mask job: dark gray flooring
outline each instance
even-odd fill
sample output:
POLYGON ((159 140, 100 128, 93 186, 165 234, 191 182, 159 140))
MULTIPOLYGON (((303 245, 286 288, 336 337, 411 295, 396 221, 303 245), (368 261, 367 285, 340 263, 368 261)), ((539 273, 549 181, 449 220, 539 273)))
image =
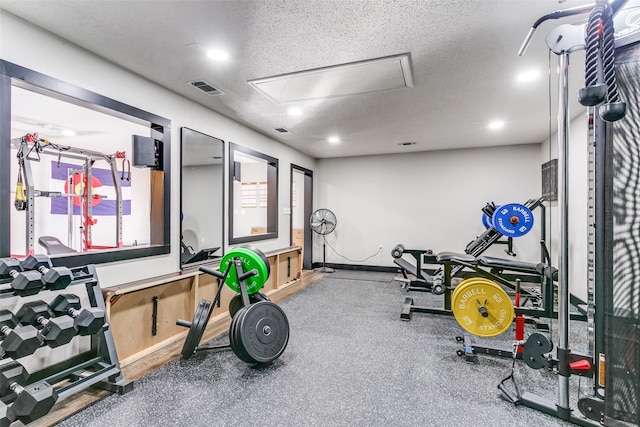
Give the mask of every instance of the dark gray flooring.
MULTIPOLYGON (((454 338, 461 330, 452 317, 416 313, 410 322, 401 322, 399 315, 404 297, 397 284, 336 279, 329 276, 279 304, 289 317, 291 328, 289 345, 281 357, 267 367, 250 366, 242 362, 231 352, 197 354, 189 360, 176 360, 137 381, 133 391, 125 395, 111 395, 58 425, 65 426, 398 426, 563 426, 570 424, 529 408, 514 406, 500 399, 496 386, 511 370, 511 360, 481 356, 476 364, 465 363, 455 352, 461 347, 454 338)), ((522 391, 529 391, 555 400, 557 380, 553 374, 530 369, 519 363, 515 373, 522 391)), ((508 332, 500 343, 507 349, 513 335, 508 332)), ((415 298, 437 298, 426 293, 415 298)), ((582 379, 582 387, 586 390, 587 380, 582 379)), ((577 380, 572 379, 573 389, 577 380)))
POLYGON ((372 281, 383 282, 388 283, 392 281, 396 274, 395 272, 379 272, 371 271, 349 270, 341 269, 329 274, 329 278, 336 279, 361 280, 368 281, 372 281))

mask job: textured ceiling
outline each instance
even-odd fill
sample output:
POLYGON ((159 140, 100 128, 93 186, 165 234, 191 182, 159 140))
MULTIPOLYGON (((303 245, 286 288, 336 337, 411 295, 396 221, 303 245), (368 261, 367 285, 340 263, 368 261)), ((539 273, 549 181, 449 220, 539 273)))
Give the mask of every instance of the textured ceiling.
MULTIPOLYGON (((571 23, 583 17, 541 24, 525 57, 516 54, 529 28, 537 18, 552 11, 590 3, 585 1, 523 0, 393 0, 145 1, 48 1, 0 0, 0 8, 60 37, 78 45, 228 117, 316 158, 363 155, 542 142, 550 132, 549 104, 555 110, 555 85, 549 100, 548 66, 550 61, 543 37, 560 23, 571 23), (279 105, 246 83, 254 79, 397 54, 410 52, 414 77, 413 87, 279 105), (533 67, 541 71, 541 78, 532 85, 516 84, 515 73, 533 67), (202 79, 221 89, 225 95, 210 97, 187 84, 202 79), (204 55, 207 48, 222 48, 230 53, 229 61, 215 64, 204 55), (507 122, 502 131, 489 131, 485 125, 497 118, 507 122), (301 117, 290 117, 286 111, 294 105, 305 111, 301 117), (330 134, 340 135, 342 142, 334 146, 325 141, 330 134), (284 126, 293 133, 283 136, 273 130, 284 126), (414 140, 418 144, 402 148, 397 144, 414 140)), ((582 59, 572 60, 572 92, 582 87, 582 59)), ((572 115, 577 115, 584 110, 573 102, 572 115)))

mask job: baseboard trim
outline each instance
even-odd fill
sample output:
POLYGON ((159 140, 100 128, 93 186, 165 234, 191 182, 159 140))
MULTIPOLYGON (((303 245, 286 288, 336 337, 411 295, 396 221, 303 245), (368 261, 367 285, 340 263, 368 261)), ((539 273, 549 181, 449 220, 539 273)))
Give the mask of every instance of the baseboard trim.
MULTIPOLYGON (((384 266, 362 265, 350 264, 326 263, 325 266, 330 268, 342 270, 370 271, 375 272, 386 272, 393 273, 398 271, 398 267, 384 266)), ((312 264, 312 268, 320 268, 324 265, 320 262, 315 262, 312 264)))

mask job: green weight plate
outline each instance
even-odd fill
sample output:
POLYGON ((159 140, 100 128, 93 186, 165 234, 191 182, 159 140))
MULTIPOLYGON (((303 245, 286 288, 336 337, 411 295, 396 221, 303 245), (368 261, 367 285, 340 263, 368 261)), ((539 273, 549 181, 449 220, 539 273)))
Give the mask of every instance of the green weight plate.
POLYGON ((267 276, 271 275, 270 274, 270 265, 266 256, 262 251, 255 246, 248 244, 242 244, 241 247, 249 249, 258 254, 261 258, 265 264, 267 268, 267 276))
POLYGON ((230 346, 232 350, 237 357, 241 360, 247 363, 257 363, 257 361, 251 358, 243 346, 242 341, 240 337, 240 332, 239 321, 243 318, 247 311, 245 307, 242 307, 238 312, 231 322, 229 335, 230 341, 230 346))
POLYGON ((181 353, 184 358, 189 358, 195 353, 202 337, 208 321, 208 315, 211 304, 208 300, 201 300, 196 311, 184 344, 181 353))
MULTIPOLYGON (((254 269, 257 271, 257 274, 245 280, 246 289, 249 294, 257 293, 265 284, 269 276, 269 263, 264 261, 266 258, 262 252, 258 253, 255 249, 251 249, 243 247, 238 247, 225 254, 221 261, 221 268, 227 268, 228 263, 238 258, 241 260, 243 272, 247 272, 254 269)), ((240 286, 236 269, 234 263, 232 263, 225 282, 234 292, 240 292, 240 286)))
POLYGON ((271 302, 265 301, 249 305, 243 309, 242 317, 238 319, 236 327, 237 339, 240 348, 249 355, 249 357, 259 363, 268 363, 278 358, 284 351, 287 345, 289 337, 289 325, 288 320, 283 310, 277 305, 271 302))
MULTIPOLYGON (((229 313, 232 319, 236 314, 243 306, 242 298, 241 294, 237 294, 230 300, 229 307, 229 313)), ((265 295, 259 292, 258 293, 249 295, 250 304, 252 304, 261 301, 270 301, 270 299, 265 295)))

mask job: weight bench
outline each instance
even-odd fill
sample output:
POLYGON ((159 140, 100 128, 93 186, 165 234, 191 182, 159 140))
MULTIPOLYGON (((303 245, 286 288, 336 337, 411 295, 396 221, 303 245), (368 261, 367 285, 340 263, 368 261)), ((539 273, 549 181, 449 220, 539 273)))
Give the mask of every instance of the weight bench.
POLYGON ((403 275, 406 280, 410 280, 406 276, 406 272, 416 277, 416 278, 425 282, 428 284, 432 284, 434 278, 423 270, 418 271, 417 267, 406 260, 402 258, 394 259, 394 263, 399 266, 402 270, 403 275))
POLYGON ((38 240, 39 244, 44 247, 48 255, 60 254, 78 252, 73 249, 63 244, 57 237, 51 236, 41 236, 38 240))
POLYGON ((478 264, 498 271, 507 270, 532 274, 543 274, 550 279, 556 281, 558 276, 558 270, 555 268, 542 263, 533 263, 516 260, 485 256, 477 258, 478 264))

